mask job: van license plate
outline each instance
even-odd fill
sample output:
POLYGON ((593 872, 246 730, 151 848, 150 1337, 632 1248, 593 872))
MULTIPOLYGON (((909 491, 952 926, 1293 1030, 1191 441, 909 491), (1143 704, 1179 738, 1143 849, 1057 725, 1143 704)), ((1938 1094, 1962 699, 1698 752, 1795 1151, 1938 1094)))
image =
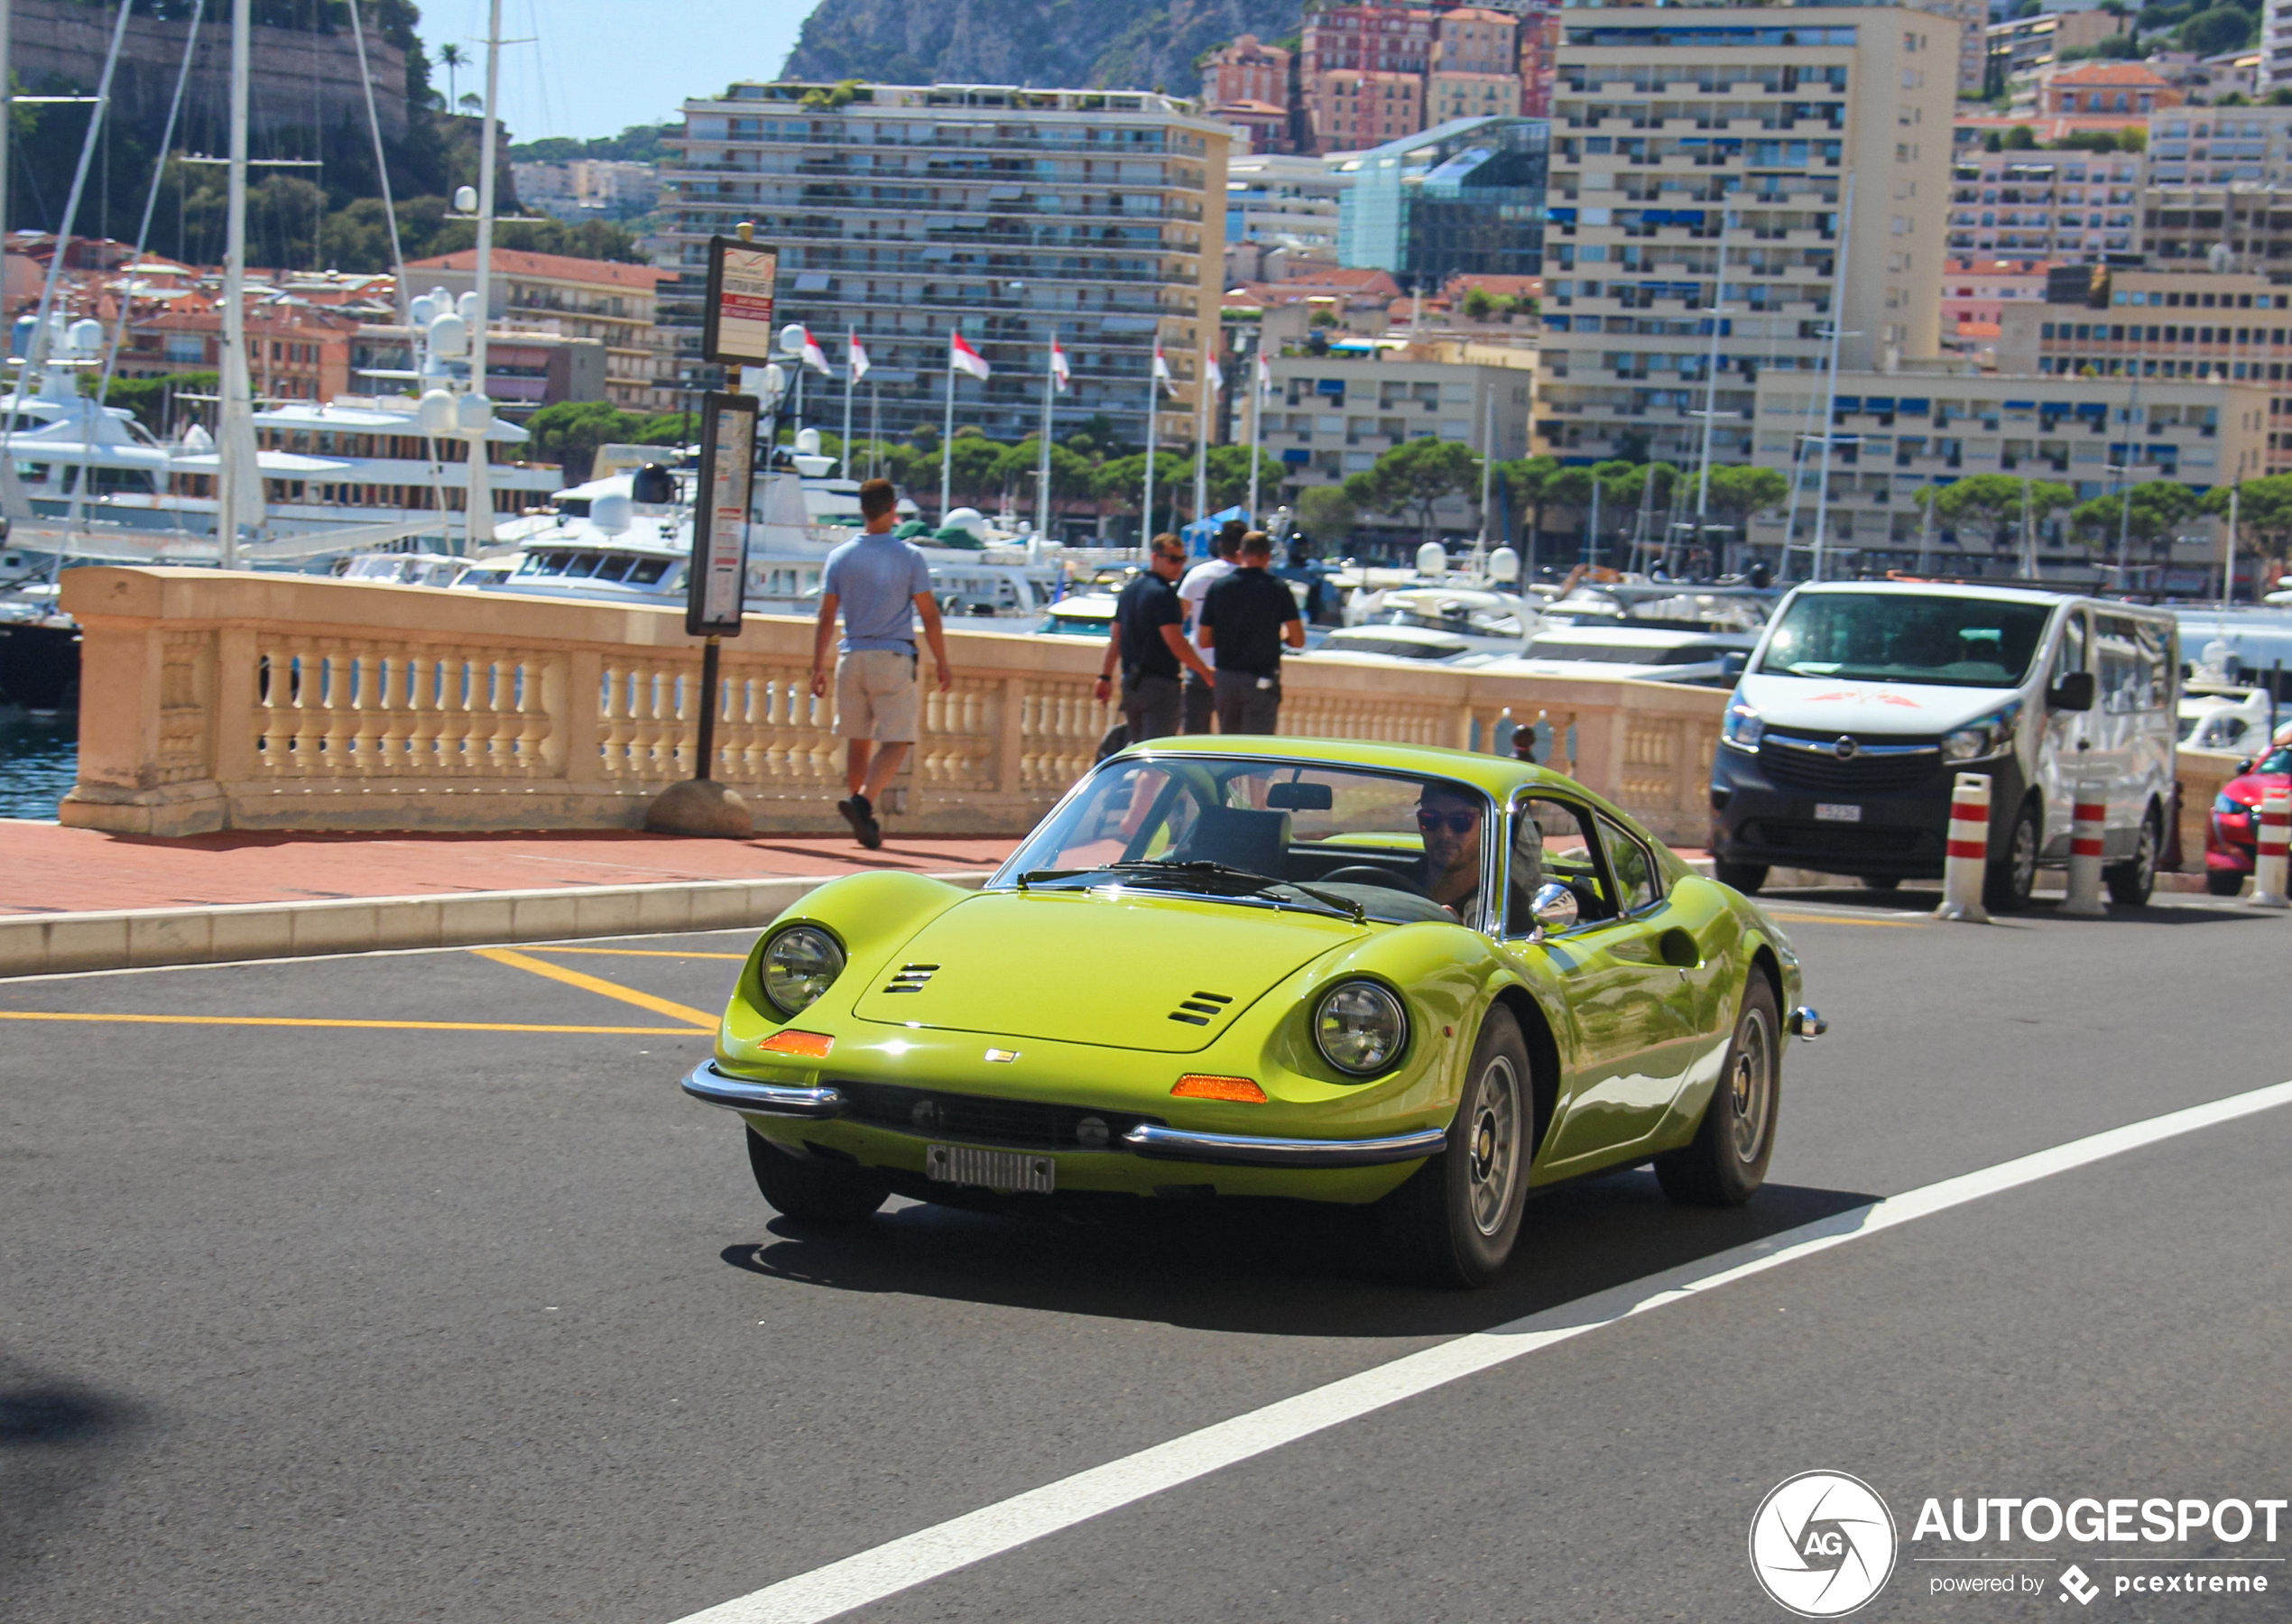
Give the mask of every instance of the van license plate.
POLYGON ((1815 807, 1816 820, 1845 823, 1860 823, 1862 816, 1862 807, 1854 804, 1818 803, 1815 807))
POLYGON ((997 1190, 1049 1194, 1055 1191, 1056 1161, 1049 1156, 991 1150, 965 1146, 933 1144, 926 1148, 925 1172, 930 1180, 997 1190))

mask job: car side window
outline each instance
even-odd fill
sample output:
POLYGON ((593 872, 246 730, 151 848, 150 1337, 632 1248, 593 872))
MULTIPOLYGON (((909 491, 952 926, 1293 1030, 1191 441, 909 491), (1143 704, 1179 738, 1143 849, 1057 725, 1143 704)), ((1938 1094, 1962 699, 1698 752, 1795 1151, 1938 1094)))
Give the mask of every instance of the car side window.
POLYGON ((1544 883, 1566 885, 1576 897, 1580 922, 1590 922, 1613 918, 1617 913, 1597 860, 1589 814, 1569 802, 1533 797, 1515 803, 1511 817, 1504 935, 1511 938, 1530 936, 1537 927, 1531 910, 1534 895, 1544 883))
POLYGON ((1619 913, 1628 917, 1653 905, 1661 895, 1659 873, 1650 853, 1640 842, 1606 817, 1594 814, 1597 829, 1616 891, 1619 913))

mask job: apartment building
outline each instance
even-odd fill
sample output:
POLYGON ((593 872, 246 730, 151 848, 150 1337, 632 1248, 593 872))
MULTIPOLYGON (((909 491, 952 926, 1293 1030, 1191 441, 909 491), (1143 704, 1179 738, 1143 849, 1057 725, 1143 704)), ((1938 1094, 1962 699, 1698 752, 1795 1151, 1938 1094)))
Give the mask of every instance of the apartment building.
MULTIPOLYGON (((356 318, 329 309, 265 300, 249 302, 245 323, 250 376, 259 400, 328 401, 353 387, 352 339, 358 324, 356 318)), ((148 379, 219 372, 224 314, 219 302, 194 295, 180 304, 130 319, 116 370, 119 377, 148 379)))
POLYGON ((1331 5, 1308 14, 1302 32, 1299 79, 1307 130, 1316 152, 1357 151, 1424 128, 1425 78, 1433 61, 1434 13, 1394 5, 1331 5))
POLYGON ((2139 202, 2144 161, 2140 153, 2026 150, 1988 152, 1971 145, 1961 150, 1953 164, 1947 241, 1952 254, 1959 258, 2016 258, 2093 263, 2139 248, 2139 202))
POLYGON ((1941 301, 1942 328, 1945 337, 1968 324, 1995 328, 2001 320, 2006 307, 2023 301, 2043 302, 2047 291, 2047 274, 2055 262, 2028 259, 1976 259, 1945 261, 1941 301))
MULTIPOLYGON (((548 405, 609 400, 609 352, 600 339, 568 336, 511 323, 492 329, 488 336, 485 391, 504 418, 520 419, 548 405)), ((401 387, 408 387, 415 360, 413 328, 390 321, 366 321, 356 328, 350 348, 356 375, 399 378, 401 387)), ((448 363, 450 374, 467 379, 467 362, 448 363)))
POLYGON ((2125 18, 2097 9, 2068 12, 2048 12, 1986 25, 1982 32, 1986 46, 1987 83, 1992 94, 2016 78, 2056 63, 2063 51, 2093 46, 2129 26, 2125 18))
POLYGON ((1229 132, 1175 98, 1150 93, 947 85, 834 87, 741 81, 722 96, 688 101, 678 157, 664 164, 665 208, 678 280, 663 291, 664 319, 678 325, 684 370, 705 377, 697 350, 709 238, 752 220, 758 238, 780 248, 779 320, 806 324, 833 355, 846 328, 857 329, 869 350, 868 411, 888 436, 942 425, 949 333, 958 331, 994 368, 990 381, 960 383, 957 420, 998 439, 1023 438, 1039 422, 1046 344, 1055 332, 1067 353, 1075 387, 1058 399, 1061 414, 1105 414, 1122 440, 1143 442, 1156 344, 1165 347, 1178 385, 1175 399, 1159 395, 1162 445, 1191 441, 1201 351, 1217 334, 1229 132), (830 106, 801 105, 814 89, 842 98, 830 106))
MULTIPOLYGON (((1415 438, 1437 438, 1483 449, 1492 443, 1500 460, 1527 456, 1535 380, 1535 352, 1493 345, 1444 341, 1361 356, 1288 355, 1270 359, 1273 392, 1266 405, 1261 445, 1284 464, 1283 500, 1291 503, 1305 487, 1333 484, 1371 466, 1382 453, 1415 438), (1486 438, 1493 415, 1493 442, 1486 438)), ((1469 532, 1479 523, 1475 499, 1459 496, 1439 503, 1435 515, 1443 531, 1469 532)), ((1405 532, 1394 529, 1390 551, 1417 540, 1413 519, 1405 532)))
POLYGON ((2292 106, 2246 106, 2239 107, 2179 107, 2150 118, 2146 157, 2148 184, 2159 187, 2248 188, 2292 184, 2292 106))
POLYGON ((1297 154, 1252 152, 1229 158, 1227 171, 1225 240, 1299 251, 1335 261, 1336 255, 1340 200, 1354 176, 1323 157, 1297 154))
POLYGON ((1552 123, 1539 448, 1576 462, 1640 451, 1677 461, 1700 447, 1717 306, 1714 456, 1724 462, 1750 460, 1754 391, 1770 374, 1815 374, 1825 364, 1828 327, 1838 321, 1843 364, 1858 370, 1936 354, 1951 172, 1952 115, 1958 78, 1958 23, 1916 10, 1803 7, 1788 11, 1637 7, 1568 12, 1564 26, 1552 123), (1850 229, 1845 215, 1848 177, 1855 183, 1850 229))
POLYGON ((519 200, 560 218, 621 217, 649 212, 658 200, 658 171, 654 164, 626 161, 581 159, 563 161, 517 162, 511 166, 519 200))
MULTIPOLYGON (((494 250, 490 321, 531 332, 599 342, 605 348, 604 395, 572 395, 571 399, 603 398, 628 410, 668 410, 682 404, 674 375, 673 337, 659 322, 659 288, 675 274, 655 267, 497 248, 494 250)), ((407 263, 408 280, 415 288, 442 287, 457 298, 476 286, 476 252, 469 249, 407 263)))
POLYGON ((2259 275, 2120 269, 2100 283, 2093 303, 2047 302, 2015 307, 2002 320, 1997 356, 2001 369, 2056 378, 2215 380, 2261 386, 2267 396, 2264 456, 2268 474, 2292 470, 2292 290, 2259 275))
POLYGON ((1341 266, 1387 270, 1409 286, 1435 285, 1456 272, 1533 277, 1542 266, 1549 134, 1548 121, 1516 118, 1478 118, 1446 123, 1343 160, 1335 167, 1353 182, 1340 198, 1337 255, 1341 266))
MULTIPOLYGON (((2011 577, 2019 568, 2027 539, 1928 526, 1918 490, 1981 474, 2002 474, 2066 484, 2080 503, 2146 481, 2176 480, 2203 490, 2262 471, 2269 401, 2264 387, 2219 379, 2115 380, 1981 372, 1959 364, 1927 363, 1891 372, 1841 372, 1836 382, 1825 536, 1827 577, 1926 569, 1959 574, 2011 577)), ((1798 464, 1798 488, 1782 508, 1753 518, 1749 539, 1757 547, 1778 551, 1788 536, 1798 568, 1815 540, 1825 385, 1821 382, 1778 373, 1761 375, 1757 390, 1757 461, 1787 474, 1798 464)), ((2035 538, 2040 577, 2055 584, 2093 582, 2103 559, 2056 521, 2035 538)))
POLYGON ((2183 106, 2186 92, 2142 63, 2128 61, 2090 61, 2063 69, 2044 78, 2038 88, 2038 109, 2040 116, 2112 116, 2135 122, 2153 112, 2183 106))
POLYGON ((2153 185, 2142 192, 2141 245, 2150 265, 2173 268, 2177 263, 2220 272, 2264 269, 2292 270, 2292 185, 2232 185, 2206 187, 2153 185))
POLYGON ((2263 98, 2279 88, 2292 88, 2292 0, 2264 0, 2258 48, 2260 58, 2256 71, 2256 90, 2263 98))
POLYGON ((1281 47, 1266 45, 1254 33, 1244 33, 1209 55, 1202 65, 1204 102, 1212 108, 1232 103, 1252 102, 1287 106, 1289 97, 1293 52, 1281 47))

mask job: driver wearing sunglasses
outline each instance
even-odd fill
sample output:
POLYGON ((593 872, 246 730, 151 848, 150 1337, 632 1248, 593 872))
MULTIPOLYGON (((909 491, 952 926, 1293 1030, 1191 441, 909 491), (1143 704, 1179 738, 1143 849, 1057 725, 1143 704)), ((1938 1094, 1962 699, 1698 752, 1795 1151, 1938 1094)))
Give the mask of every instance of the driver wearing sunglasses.
POLYGON ((1425 845, 1426 893, 1463 918, 1477 896, 1481 881, 1483 802, 1479 799, 1436 785, 1427 785, 1421 795, 1416 820, 1425 845))

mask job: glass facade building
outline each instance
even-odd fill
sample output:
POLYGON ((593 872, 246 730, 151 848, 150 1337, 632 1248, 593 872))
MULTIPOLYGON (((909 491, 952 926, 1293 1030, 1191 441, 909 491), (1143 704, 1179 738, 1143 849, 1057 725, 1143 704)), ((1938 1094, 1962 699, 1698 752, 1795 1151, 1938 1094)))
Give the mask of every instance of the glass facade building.
POLYGON ((1549 127, 1545 120, 1500 116, 1456 120, 1370 150, 1344 162, 1354 181, 1341 200, 1337 254, 1343 266, 1386 269, 1407 285, 1436 286, 1452 275, 1535 275, 1541 272, 1549 127))

